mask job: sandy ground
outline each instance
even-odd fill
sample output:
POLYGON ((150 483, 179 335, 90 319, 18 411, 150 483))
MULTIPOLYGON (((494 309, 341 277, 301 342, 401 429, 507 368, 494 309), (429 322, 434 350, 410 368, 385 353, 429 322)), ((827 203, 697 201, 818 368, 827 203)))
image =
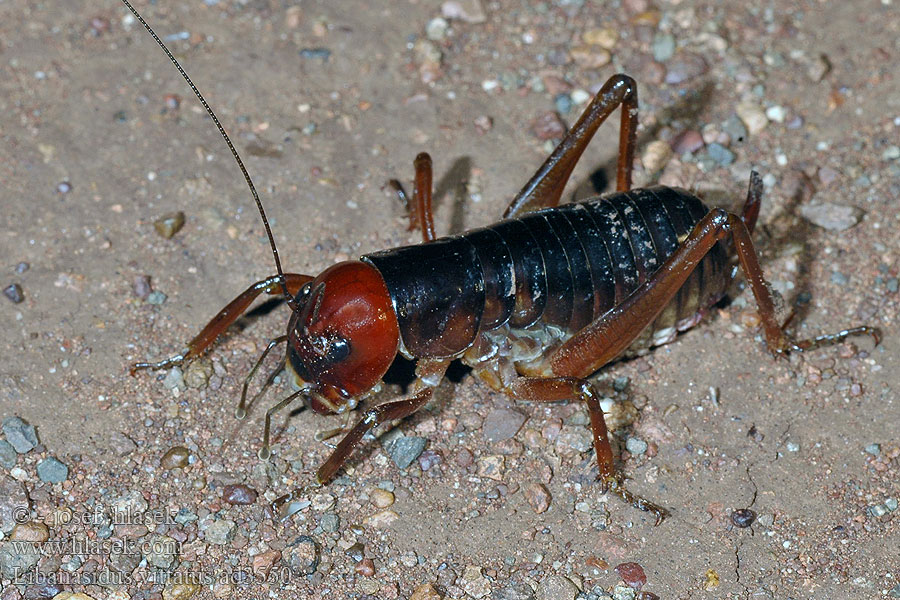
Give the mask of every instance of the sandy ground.
MULTIPOLYGON (((4 525, 4 561, 14 562, 9 540, 175 540, 179 548, 168 555, 146 551, 124 566, 104 552, 47 551, 12 584, 5 569, 3 599, 50 597, 63 589, 116 598, 259 596, 284 585, 283 598, 437 597, 631 598, 613 567, 635 561, 647 575, 644 590, 665 598, 900 598, 897 342, 900 167, 899 7, 890 0, 750 4, 743 2, 489 2, 484 17, 439 22, 441 2, 141 1, 139 6, 192 74, 234 137, 264 198, 288 270, 311 274, 350 256, 418 240, 406 227, 401 205, 382 188, 389 178, 410 179, 415 153, 431 151, 438 183, 437 228, 442 233, 490 223, 546 156, 548 143, 531 130, 536 118, 556 110, 571 124, 589 90, 620 70, 638 80, 641 105, 639 184, 660 180, 689 187, 731 205, 741 202, 751 166, 768 177, 758 239, 766 275, 797 309, 801 336, 867 323, 882 328, 885 342, 875 350, 868 339, 780 362, 769 357, 754 328, 752 297, 736 288, 735 299, 700 326, 650 355, 606 370, 641 412, 637 424, 619 434, 649 443, 648 450, 623 461, 635 489, 673 509, 662 526, 612 497, 607 504, 592 481, 581 406, 512 406, 528 419, 513 439, 488 441, 489 415, 510 405, 465 374, 442 386, 438 400, 399 428, 430 441, 416 463, 400 471, 380 444, 371 441, 336 484, 304 495, 286 520, 266 511, 267 502, 305 482, 329 451, 313 434, 338 422, 303 412, 277 418, 276 458, 266 466, 257 461, 263 408, 241 423, 232 417, 242 380, 267 340, 284 331, 284 306, 249 319, 211 351, 212 378, 197 389, 166 386, 162 375, 127 376, 130 362, 172 354, 239 290, 274 271, 261 225, 231 157, 172 66, 116 2, 0 2, 0 163, 2 286, 20 284, 24 301, 0 300, 0 417, 18 416, 36 427, 40 445, 0 468, 5 491, 30 498, 17 534, 4 525), (116 505, 195 516, 147 527, 85 525, 58 517, 116 505), (852 215, 827 230, 800 216, 827 201, 852 215), (175 209, 187 214, 186 226, 170 240, 157 235, 152 222, 175 209), (64 483, 44 482, 36 466, 51 455, 69 467, 64 483), (250 506, 222 500, 227 484, 243 484, 260 494, 250 506), (144 301, 133 290, 141 275, 168 298, 161 305, 144 301), (187 448, 190 465, 173 470, 160 458, 175 446, 187 448), (745 507, 759 515, 750 528, 733 527, 730 513, 745 507), (680 151, 667 164, 650 155, 661 139, 680 151), (101 584, 98 573, 131 576, 124 585, 101 584), (195 587, 148 577, 184 574, 195 587), (200 580, 224 569, 242 576, 200 580), (735 136, 738 112, 750 130, 735 136), (543 513, 533 491, 551 500, 543 513), (314 547, 319 564, 302 563, 314 547)), ((604 126, 573 178, 572 188, 587 188, 593 171, 613 177, 617 124, 604 126)))

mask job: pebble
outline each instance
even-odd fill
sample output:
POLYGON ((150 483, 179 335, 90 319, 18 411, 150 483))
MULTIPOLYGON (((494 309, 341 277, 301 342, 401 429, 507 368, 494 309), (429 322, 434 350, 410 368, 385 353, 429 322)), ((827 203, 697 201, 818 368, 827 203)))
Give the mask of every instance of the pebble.
POLYGON ((160 466, 164 469, 169 470, 186 467, 189 463, 190 450, 182 446, 176 446, 169 449, 160 459, 160 466))
POLYGON ((742 142, 748 137, 748 131, 741 119, 735 114, 729 117, 722 125, 722 129, 723 133, 727 134, 731 140, 738 142, 742 142))
POLYGON ((558 114, 566 114, 570 112, 572 108, 573 104, 570 94, 566 93, 562 93, 554 96, 554 106, 558 114))
POLYGON ((482 568, 476 565, 467 565, 459 581, 460 586, 467 594, 477 599, 485 597, 490 593, 491 589, 488 580, 482 575, 482 568))
POLYGON ((768 120, 779 123, 783 123, 787 115, 787 112, 785 108, 779 105, 775 105, 767 108, 765 114, 768 120))
POLYGON ((66 194, 72 191, 73 188, 70 182, 66 181, 62 181, 57 186, 57 192, 62 195, 66 194))
POLYGON ((644 454, 647 450, 648 446, 647 442, 639 438, 635 437, 629 437, 626 441, 626 449, 633 455, 638 456, 644 454))
MULTIPOLYGON (((152 305, 161 305, 165 303, 167 299, 167 295, 162 292, 158 291, 152 291, 147 295, 146 302, 152 305)), ((177 367, 172 369, 174 370, 178 368, 177 367)), ((178 369, 179 374, 181 369, 178 369)))
POLYGON ((705 59, 701 56, 693 53, 685 52, 679 52, 668 62, 666 73, 664 80, 666 84, 677 85, 689 81, 707 72, 708 65, 705 59))
POLYGON ((19 417, 13 416, 3 420, 2 425, 2 429, 8 443, 13 446, 16 452, 20 454, 26 453, 33 449, 38 443, 35 428, 19 417))
POLYGON ((19 523, 15 526, 10 534, 9 539, 15 541, 20 541, 38 543, 44 542, 48 540, 50 536, 49 529, 46 524, 35 521, 27 521, 29 522, 19 523))
POLYGON ((209 358, 201 357, 192 361, 185 370, 183 377, 185 385, 189 388, 196 389, 202 389, 206 387, 214 372, 212 362, 209 358))
POLYGON ((320 517, 319 525, 324 532, 333 533, 339 530, 340 523, 340 518, 335 512, 327 512, 320 517))
POLYGON ((614 569, 617 573, 629 587, 638 590, 646 584, 647 580, 646 575, 642 567, 637 562, 626 562, 618 565, 614 569))
POLYGON ((143 513, 148 509, 149 505, 142 495, 140 491, 134 489, 127 492, 115 500, 113 508, 116 513, 124 515, 129 515, 143 513))
POLYGON ((549 509, 552 497, 548 490, 542 483, 536 482, 528 482, 523 487, 523 492, 528 503, 537 514, 541 514, 549 509))
POLYGON ((636 592, 633 588, 626 586, 616 585, 613 591, 612 596, 614 600, 635 600, 637 596, 636 592))
POLYGON ((320 554, 319 547, 315 540, 309 536, 305 535, 301 535, 287 548, 282 551, 282 558, 294 574, 301 576, 310 575, 316 572, 319 564, 320 554))
POLYGON ((722 166, 730 166, 734 161, 736 155, 719 143, 712 143, 707 146, 707 151, 710 157, 717 163, 722 166))
POLYGON ((223 500, 229 504, 236 505, 249 505, 255 503, 259 494, 255 489, 243 484, 230 484, 224 486, 222 494, 223 500))
POLYGON ((872 443, 864 448, 865 452, 874 456, 878 456, 881 452, 881 448, 880 444, 876 443, 872 443))
POLYGON ((17 459, 17 454, 12 445, 5 440, 0 440, 0 466, 1 466, 7 469, 11 469, 15 466, 17 459))
POLYGON ((36 470, 40 480, 49 483, 61 483, 67 479, 69 470, 65 464, 53 457, 48 457, 38 463, 36 470))
POLYGON ((488 455, 490 456, 479 457, 476 462, 476 472, 478 476, 492 479, 498 481, 502 481, 505 467, 505 457, 502 455, 488 455))
POLYGON ((737 115, 744 124, 751 135, 759 133, 766 127, 769 121, 764 111, 757 105, 749 100, 738 104, 736 108, 737 115))
POLYGON ((549 111, 542 114, 532 121, 530 131, 541 141, 560 139, 566 134, 566 127, 556 112, 549 111))
POLYGON ((800 206, 800 213, 805 219, 822 228, 833 231, 840 231, 848 229, 858 223, 862 215, 862 211, 854 206, 843 205, 827 202, 816 202, 800 206))
POLYGON ((603 67, 610 63, 612 58, 610 51, 603 47, 586 45, 584 46, 578 46, 571 48, 569 52, 572 59, 579 67, 586 69, 598 69, 603 67))
POLYGON ((179 543, 174 539, 164 535, 152 534, 143 539, 141 546, 147 550, 143 555, 149 564, 160 569, 167 570, 172 566, 178 553, 179 543))
POLYGON ((201 589, 201 585, 197 583, 178 581, 180 582, 168 584, 163 590, 162 594, 163 600, 187 600, 195 595, 201 589))
POLYGON ((4 288, 3 292, 6 297, 12 302, 16 304, 20 303, 24 301, 24 295, 22 287, 17 283, 13 283, 4 288))
POLYGON ((619 34, 617 30, 613 28, 608 27, 606 28, 598 28, 590 29, 584 32, 582 39, 586 44, 599 46, 608 50, 614 50, 619 39, 619 34))
POLYGON ((658 173, 664 168, 672 156, 672 148, 668 142, 661 140, 654 140, 648 144, 642 156, 642 163, 645 170, 650 174, 658 173))
POLYGON ((374 561, 370 558, 364 558, 355 565, 354 570, 360 575, 367 577, 373 577, 375 574, 375 570, 374 561))
POLYGON ((811 61, 807 68, 807 76, 814 82, 819 82, 831 71, 831 64, 827 56, 823 54, 821 54, 811 61))
POLYGON ((252 562, 252 568, 254 573, 264 578, 268 576, 275 564, 281 560, 282 556, 280 551, 274 549, 270 549, 253 557, 252 562))
POLYGON ((488 413, 483 423, 482 435, 488 442, 497 442, 507 440, 513 438, 525 422, 526 418, 522 413, 508 408, 497 408, 488 413))
POLYGON ((652 53, 655 60, 659 62, 665 62, 672 58, 675 52, 675 39, 673 35, 667 32, 658 32, 655 36, 652 43, 652 53))
POLYGON ((23 546, 18 544, 15 545, 11 542, 0 542, 0 576, 6 579, 20 578, 36 566, 42 556, 40 550, 39 546, 27 544, 23 546))
POLYGON ((431 583, 425 583, 427 584, 422 584, 416 587, 409 599, 410 600, 443 600, 443 597, 431 583))
POLYGON ((315 60, 320 60, 323 64, 329 60, 332 53, 330 49, 322 47, 310 47, 308 48, 303 48, 298 51, 299 56, 304 59, 315 60))
POLYGON ((572 581, 565 577, 560 575, 547 575, 538 585, 536 592, 536 600, 574 600, 579 592, 578 588, 572 581))
POLYGON ((125 456, 134 451, 137 447, 136 443, 133 440, 123 433, 116 431, 110 435, 110 442, 112 450, 119 456, 125 456))
POLYGON ((513 582, 508 584, 494 593, 492 600, 534 600, 535 596, 534 592, 528 584, 521 582, 513 582))
POLYGON ((427 442, 426 438, 411 436, 400 436, 393 439, 389 444, 388 451, 392 459, 398 468, 405 469, 413 463, 423 451, 427 442))
POLYGON ((441 17, 437 17, 432 19, 427 23, 425 28, 426 36, 429 40, 438 41, 445 39, 449 26, 447 20, 441 17))
POLYGON ((848 276, 840 272, 836 271, 831 274, 830 278, 831 282, 841 286, 847 285, 849 281, 848 276))
POLYGON ((185 214, 181 211, 178 211, 165 214, 154 222, 154 227, 158 234, 164 238, 171 239, 183 226, 185 222, 185 214))
POLYGON ((311 500, 311 506, 314 511, 319 512, 324 512, 334 507, 336 503, 336 499, 333 495, 326 493, 316 494, 311 500))
POLYGON ((743 528, 749 527, 756 519, 756 512, 748 508, 743 509, 739 509, 732 512, 731 517, 731 521, 736 527, 743 528))
POLYGON ((392 492, 378 488, 375 488, 370 494, 370 500, 377 508, 386 508, 392 505, 395 501, 395 497, 392 492))
POLYGON ((369 526, 375 529, 382 529, 387 527, 399 519, 399 514, 390 509, 387 509, 376 512, 365 519, 364 523, 369 526))
POLYGON ((482 5, 481 0, 449 0, 441 4, 441 12, 444 17, 450 19, 458 19, 468 23, 476 24, 483 23, 487 20, 487 16, 482 5))
POLYGON ((703 148, 704 142, 700 132, 693 130, 687 130, 676 135, 671 142, 671 148, 675 154, 680 155, 690 152, 693 153, 703 148))
POLYGON ((593 448, 593 439, 589 428, 582 426, 567 426, 563 427, 556 439, 555 443, 556 449, 561 455, 568 456, 577 453, 583 453, 587 452, 593 448))
POLYGON ((895 160, 900 158, 900 146, 895 145, 891 145, 884 150, 881 157, 885 161, 895 160))
POLYGON ((167 389, 171 390, 178 389, 180 390, 185 389, 183 374, 182 370, 178 367, 172 367, 166 375, 163 381, 163 386, 167 389))
POLYGON ((218 545, 224 545, 230 543, 234 537, 236 525, 234 521, 214 518, 212 521, 207 520, 200 524, 200 529, 204 531, 205 535, 205 539, 207 543, 218 545))

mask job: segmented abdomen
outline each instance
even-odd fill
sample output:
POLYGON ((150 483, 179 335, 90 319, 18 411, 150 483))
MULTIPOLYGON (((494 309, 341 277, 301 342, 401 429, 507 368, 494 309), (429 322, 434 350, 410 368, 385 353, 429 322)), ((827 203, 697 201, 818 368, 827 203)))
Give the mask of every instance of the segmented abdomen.
MULTIPOLYGON (((507 325, 512 329, 551 327, 568 337, 621 302, 654 274, 708 211, 699 199, 679 188, 655 187, 617 193, 580 203, 543 210, 432 243, 389 250, 362 257, 381 271, 393 300, 406 352, 415 357, 456 355, 468 348, 480 333, 507 325)), ((724 292, 731 277, 725 246, 717 242, 659 317, 634 344, 632 349, 666 341, 678 329, 689 325, 693 316, 719 299, 724 292)))

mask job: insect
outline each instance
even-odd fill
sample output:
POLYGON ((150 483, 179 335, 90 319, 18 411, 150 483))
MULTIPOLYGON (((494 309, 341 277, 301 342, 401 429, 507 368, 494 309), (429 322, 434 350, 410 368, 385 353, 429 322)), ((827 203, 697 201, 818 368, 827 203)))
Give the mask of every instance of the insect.
MULTIPOLYGON (((878 330, 864 325, 807 340, 793 340, 777 320, 775 306, 750 237, 759 214, 763 185, 758 173, 751 174, 746 201, 740 214, 705 206, 699 198, 684 190, 660 186, 631 190, 638 118, 637 86, 632 78, 619 73, 608 80, 555 150, 511 202, 499 223, 456 236, 436 239, 432 214, 432 161, 426 153, 417 155, 409 219, 422 230, 423 244, 392 249, 335 264, 317 276, 284 273, 265 212, 247 170, 215 114, 169 50, 127 0, 122 0, 174 63, 217 126, 244 175, 256 203, 273 252, 276 274, 250 286, 217 314, 181 353, 161 361, 136 363, 131 371, 177 366, 203 353, 261 294, 282 294, 291 311, 286 334, 271 340, 245 380, 238 416, 246 414, 248 385, 269 352, 286 344, 284 363, 299 388, 267 411, 260 458, 268 459, 272 415, 301 397, 318 414, 348 414, 380 388, 381 380, 398 354, 416 361, 416 378, 410 396, 366 409, 360 421, 348 430, 316 474, 319 483, 330 481, 367 434, 380 424, 409 416, 428 402, 452 360, 459 359, 490 387, 517 400, 537 402, 580 400, 588 407, 601 488, 656 517, 657 525, 669 514, 665 508, 630 492, 615 461, 597 391, 588 378, 612 360, 668 342, 701 319, 703 313, 722 297, 739 268, 755 296, 767 347, 775 356, 837 343, 852 335, 869 334, 879 343, 878 330), (575 204, 560 205, 561 194, 580 156, 601 124, 618 108, 622 108, 615 193, 575 204)), ((274 374, 265 381, 257 397, 271 384, 274 374)), ((393 184, 403 199, 402 185, 393 184)))

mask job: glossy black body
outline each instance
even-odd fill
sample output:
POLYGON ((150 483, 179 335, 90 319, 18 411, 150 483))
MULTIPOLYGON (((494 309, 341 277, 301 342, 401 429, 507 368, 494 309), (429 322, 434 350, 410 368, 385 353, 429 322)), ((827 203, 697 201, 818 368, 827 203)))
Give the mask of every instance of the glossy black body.
MULTIPOLYGON (((395 308, 406 353, 413 357, 455 357, 472 345, 479 333, 505 326, 516 329, 550 325, 570 336, 618 304, 652 276, 709 210, 696 196, 678 188, 654 187, 607 195, 580 203, 562 205, 426 244, 402 247, 370 254, 361 258, 376 267, 383 277, 395 308)), ((720 299, 731 278, 726 246, 718 242, 647 332, 679 329, 701 310, 720 299)))

